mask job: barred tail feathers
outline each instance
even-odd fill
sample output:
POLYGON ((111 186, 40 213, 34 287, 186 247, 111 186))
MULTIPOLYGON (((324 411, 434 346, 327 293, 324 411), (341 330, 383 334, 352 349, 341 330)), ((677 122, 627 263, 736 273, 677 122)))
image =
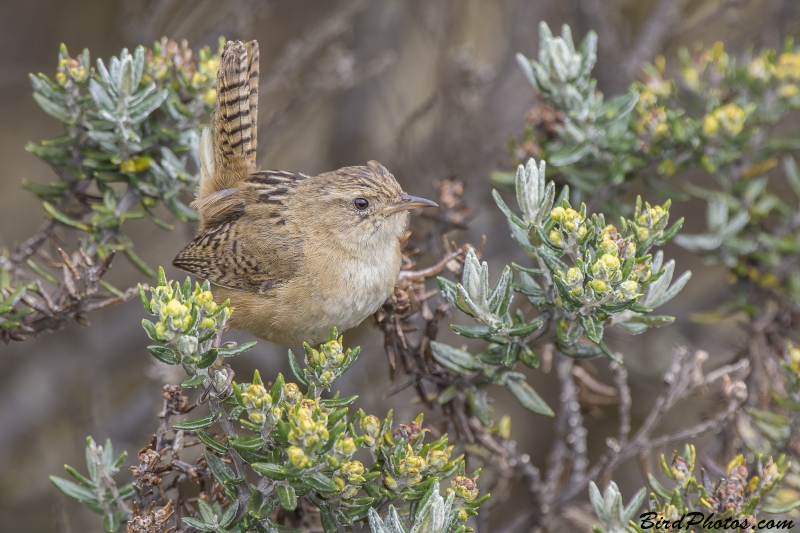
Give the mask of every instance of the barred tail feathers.
POLYGON ((212 115, 209 127, 202 132, 200 146, 201 177, 197 200, 194 205, 198 208, 205 227, 207 218, 217 219, 220 212, 228 209, 217 209, 214 204, 219 200, 231 196, 224 194, 216 194, 232 188, 256 171, 256 135, 258 103, 259 63, 259 49, 256 40, 245 44, 239 41, 229 41, 224 47, 217 76, 216 109, 212 115))

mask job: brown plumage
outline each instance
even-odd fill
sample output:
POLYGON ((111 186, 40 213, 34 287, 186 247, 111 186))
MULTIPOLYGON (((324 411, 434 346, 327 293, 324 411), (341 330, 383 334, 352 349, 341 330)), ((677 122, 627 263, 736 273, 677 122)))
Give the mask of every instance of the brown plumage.
POLYGON ((323 341, 334 325, 342 331, 355 326, 375 311, 391 293, 399 273, 401 258, 399 239, 407 226, 409 209, 437 204, 405 194, 393 176, 380 164, 371 160, 366 166, 347 167, 311 177, 294 172, 256 170, 256 152, 258 65, 258 43, 227 42, 222 55, 217 80, 217 109, 200 140, 201 180, 195 205, 202 220, 197 238, 176 257, 174 265, 211 282, 216 300, 230 299, 235 309, 230 325, 281 345, 323 341))

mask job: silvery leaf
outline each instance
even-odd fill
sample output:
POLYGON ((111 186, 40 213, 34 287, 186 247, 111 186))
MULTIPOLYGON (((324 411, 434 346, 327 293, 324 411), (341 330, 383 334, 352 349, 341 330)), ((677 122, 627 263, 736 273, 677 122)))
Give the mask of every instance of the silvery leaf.
POLYGON ((479 294, 481 282, 481 265, 473 249, 470 249, 466 256, 463 269, 462 282, 463 286, 470 298, 474 298, 478 302, 480 302, 480 298, 475 298, 475 296, 479 294))

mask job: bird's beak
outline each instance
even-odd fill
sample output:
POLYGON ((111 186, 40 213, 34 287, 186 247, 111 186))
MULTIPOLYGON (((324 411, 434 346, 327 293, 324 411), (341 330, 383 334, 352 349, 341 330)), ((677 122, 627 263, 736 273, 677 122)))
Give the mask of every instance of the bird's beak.
POLYGON ((387 214, 402 211, 418 208, 431 207, 438 207, 438 203, 425 199, 403 193, 399 195, 399 201, 389 205, 383 212, 387 214))

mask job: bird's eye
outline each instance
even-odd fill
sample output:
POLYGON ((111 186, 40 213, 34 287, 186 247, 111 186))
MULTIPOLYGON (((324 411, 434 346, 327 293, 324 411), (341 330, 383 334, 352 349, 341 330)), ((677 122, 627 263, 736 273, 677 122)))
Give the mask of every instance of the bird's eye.
POLYGON ((369 201, 365 198, 361 197, 354 199, 353 204, 354 206, 357 210, 362 211, 366 210, 369 206, 369 201))

